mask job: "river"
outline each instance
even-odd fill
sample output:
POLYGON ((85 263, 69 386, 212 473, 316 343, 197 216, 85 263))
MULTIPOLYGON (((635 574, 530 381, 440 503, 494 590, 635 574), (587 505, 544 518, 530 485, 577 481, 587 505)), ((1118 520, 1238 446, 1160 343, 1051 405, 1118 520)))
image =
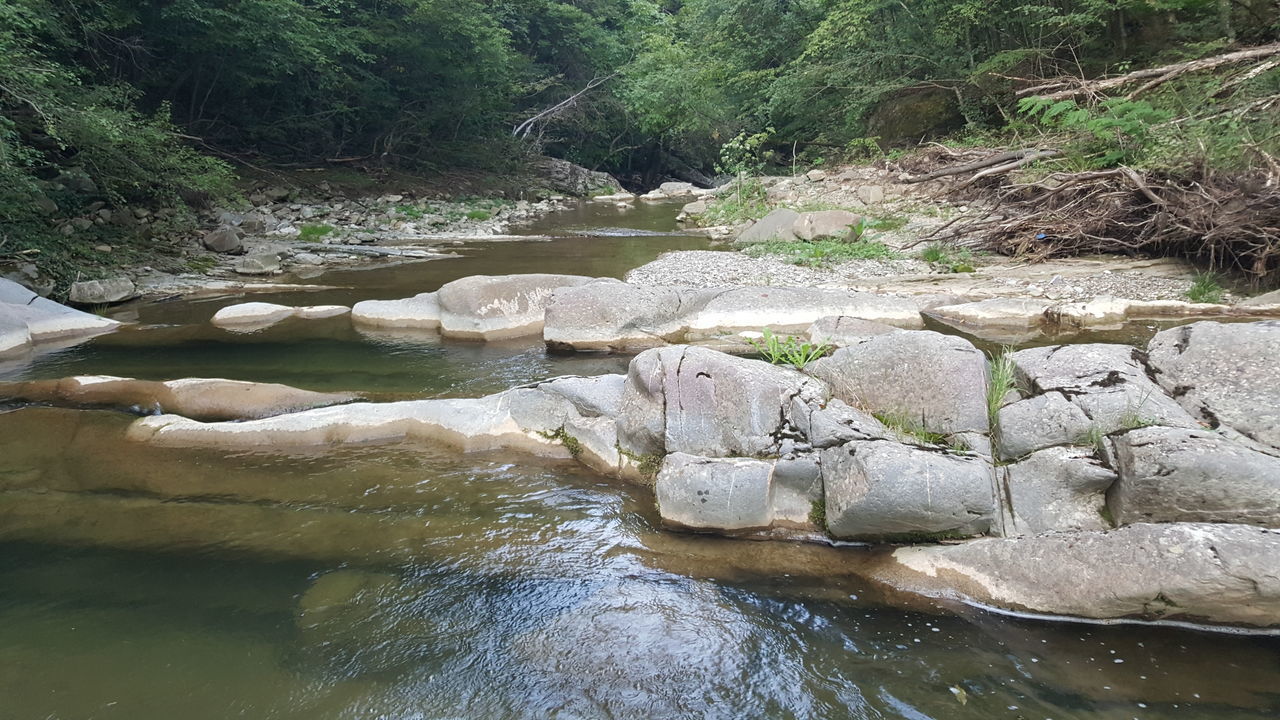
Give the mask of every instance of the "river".
MULTIPOLYGON (((160 449, 122 440, 131 415, 111 411, 0 407, 0 720, 410 719, 427 718, 843 718, 1087 720, 1273 718, 1280 714, 1280 640, 1164 627, 1064 623, 1019 619, 903 595, 858 579, 859 548, 722 539, 661 531, 649 490, 592 475, 577 466, 502 453, 464 455, 406 444, 285 455, 160 449)), ((135 305, 117 311, 140 325, 40 359, 29 367, 0 370, 3 379, 106 373, 150 379, 206 376, 287 383, 315 390, 356 390, 377 397, 472 396, 559 374, 621 372, 627 357, 547 355, 537 342, 466 344, 420 334, 355 332, 345 320, 290 323, 249 335, 217 330, 206 320, 237 297, 135 305)), ((323 303, 406 296, 473 273, 560 272, 616 276, 666 250, 704 248, 706 240, 676 233, 670 205, 631 211, 589 206, 527 227, 536 239, 462 246, 460 258, 324 274, 318 281, 345 288, 256 299, 323 303)))

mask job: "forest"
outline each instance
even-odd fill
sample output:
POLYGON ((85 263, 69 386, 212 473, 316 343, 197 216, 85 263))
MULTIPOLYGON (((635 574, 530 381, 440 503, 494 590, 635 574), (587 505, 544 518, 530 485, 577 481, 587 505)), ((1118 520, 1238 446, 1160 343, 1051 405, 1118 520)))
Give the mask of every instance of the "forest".
POLYGON ((0 15, 0 256, 49 243, 50 216, 71 216, 92 203, 197 206, 232 197, 243 166, 338 165, 426 172, 458 166, 510 173, 523 159, 546 154, 612 173, 637 187, 671 177, 706 179, 738 169, 733 148, 750 147, 751 164, 811 167, 825 162, 879 157, 941 136, 960 144, 1021 148, 1054 135, 1074 171, 1137 166, 1167 175, 1274 172, 1280 131, 1280 58, 1272 47, 1280 35, 1280 5, 1261 0, 505 0, 5 0, 0 15), (1085 81, 1262 47, 1263 51, 1240 60, 1103 92, 1085 81))

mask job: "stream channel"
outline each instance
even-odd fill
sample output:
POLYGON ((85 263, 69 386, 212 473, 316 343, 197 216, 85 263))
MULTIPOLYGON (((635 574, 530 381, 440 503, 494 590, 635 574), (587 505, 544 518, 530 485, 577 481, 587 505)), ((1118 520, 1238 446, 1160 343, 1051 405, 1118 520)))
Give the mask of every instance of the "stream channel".
MULTIPOLYGON (((1089 720, 1267 718, 1280 717, 1280 638, 1138 625, 1094 625, 1015 618, 899 594, 858 578, 859 548, 725 539, 662 531, 648 490, 595 476, 577 466, 511 454, 464 454, 412 445, 351 448, 287 456, 152 448, 123 440, 133 416, 113 411, 0 406, 0 720, 426 719, 431 718, 844 718, 1089 720)), ((375 398, 474 396, 557 375, 624 372, 628 357, 547 355, 539 342, 477 343, 442 341, 433 334, 359 332, 347 320, 290 322, 248 335, 218 330, 207 319, 220 307, 246 298, 226 297, 131 305, 115 312, 139 324, 20 367, 0 367, 0 380, 105 374, 151 379, 219 377, 366 393, 375 398)), ((667 250, 706 248, 706 240, 675 231, 675 205, 643 206, 625 213, 604 205, 561 213, 524 229, 535 239, 462 245, 459 258, 331 272, 310 280, 344 288, 248 298, 299 305, 403 297, 473 274, 555 272, 617 277, 667 250)))

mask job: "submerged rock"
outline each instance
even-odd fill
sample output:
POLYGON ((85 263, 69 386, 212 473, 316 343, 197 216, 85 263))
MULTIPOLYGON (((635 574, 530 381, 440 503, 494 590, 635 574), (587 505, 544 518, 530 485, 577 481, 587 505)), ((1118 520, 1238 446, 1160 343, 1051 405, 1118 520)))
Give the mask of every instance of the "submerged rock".
POLYGON ((975 540, 964 544, 899 548, 886 557, 872 574, 898 587, 935 595, 956 595, 1006 609, 1092 618, 1171 618, 1256 626, 1280 625, 1280 532, 1240 525, 1179 523, 1175 524, 1137 524, 1103 532, 1055 533, 1022 538, 975 540))
POLYGON ((233 305, 222 308, 215 313, 211 320, 212 325, 233 329, 245 329, 258 330, 275 324, 292 317, 304 319, 320 319, 340 316, 351 311, 348 307, 337 305, 328 305, 293 307, 269 303, 251 302, 233 305))

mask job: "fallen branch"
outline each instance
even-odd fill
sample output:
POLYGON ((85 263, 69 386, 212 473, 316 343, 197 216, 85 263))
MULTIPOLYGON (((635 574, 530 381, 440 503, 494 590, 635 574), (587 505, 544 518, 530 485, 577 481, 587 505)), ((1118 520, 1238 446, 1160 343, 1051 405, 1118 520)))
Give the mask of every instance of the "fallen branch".
POLYGON ((956 189, 965 187, 983 178, 1011 171, 1042 159, 1061 155, 1060 151, 1053 149, 1032 151, 1013 161, 987 168, 976 173, 958 185, 956 189))
POLYGON ((1083 81, 1077 78, 1063 78, 1020 90, 1015 93, 1017 97, 1037 97, 1049 100, 1061 100, 1088 94, 1096 95, 1143 80, 1151 80, 1127 96, 1131 98, 1179 76, 1255 59, 1269 58, 1280 54, 1280 42, 1216 56, 1135 71, 1119 76, 1088 81, 1083 81))
POLYGON ((619 73, 615 72, 607 76, 594 78, 581 90, 562 101, 538 113, 519 124, 513 130, 513 136, 527 138, 539 120, 549 119, 564 110, 572 106, 582 96, 616 76, 619 73))
POLYGON ((907 177, 902 180, 906 183, 919 183, 944 177, 972 172, 1011 161, 1021 161, 1030 156, 1036 156, 1032 159, 1047 156, 1044 154, 1058 154, 1057 150, 1042 150, 1034 148, 1030 148, 999 153, 977 161, 960 165, 952 166, 920 175, 907 177))

